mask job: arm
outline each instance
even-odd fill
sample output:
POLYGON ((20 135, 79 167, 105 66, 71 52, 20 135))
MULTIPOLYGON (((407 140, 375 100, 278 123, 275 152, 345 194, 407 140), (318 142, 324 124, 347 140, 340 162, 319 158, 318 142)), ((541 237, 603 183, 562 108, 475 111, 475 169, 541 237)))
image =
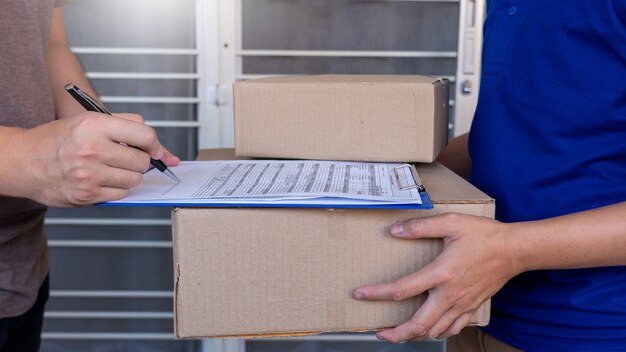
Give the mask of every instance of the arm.
MULTIPOLYGON (((93 97, 98 96, 90 85, 80 64, 76 56, 71 52, 64 28, 63 7, 57 7, 53 11, 46 58, 47 70, 57 118, 64 118, 78 115, 84 113, 84 108, 73 99, 64 89, 65 85, 69 83, 74 83, 93 97)), ((144 120, 142 116, 135 114, 115 114, 116 117, 144 124, 144 120)), ((169 165, 176 165, 180 160, 165 149, 162 160, 169 165)), ((129 143, 133 146, 137 143, 129 143)))
POLYGON ((468 150, 468 132, 451 140, 438 157, 437 161, 441 163, 455 173, 464 178, 468 179, 471 173, 471 167, 472 169, 471 161, 468 150))
POLYGON ((409 220, 393 225, 390 230, 392 236, 408 239, 431 238, 443 238, 444 250, 434 261, 415 273, 388 284, 365 287, 355 290, 354 297, 358 299, 377 300, 403 300, 425 292, 429 293, 428 298, 411 319, 395 328, 379 332, 377 337, 393 342, 438 337, 445 338, 459 333, 482 303, 493 295, 511 278, 520 273, 531 270, 554 269, 626 265, 626 201, 611 206, 539 221, 506 224, 487 218, 456 214, 447 214, 426 218, 409 220))
POLYGON ((77 115, 85 111, 78 103, 76 103, 70 95, 66 93, 64 88, 67 83, 74 83, 82 89, 86 91, 93 97, 97 96, 89 83, 77 58, 71 51, 66 36, 63 18, 63 7, 58 7, 53 10, 53 14, 49 36, 46 58, 46 63, 48 71, 48 75, 54 103, 57 118, 63 118, 77 115))
POLYGON ((71 206, 84 205, 123 198, 130 188, 137 186, 141 181, 143 172, 148 169, 150 157, 162 160, 171 167, 180 161, 160 144, 154 130, 144 124, 142 116, 131 114, 117 114, 111 117, 91 112, 87 112, 64 91, 64 84, 73 81, 93 93, 74 55, 69 51, 63 28, 62 9, 55 9, 51 25, 49 49, 47 53, 47 65, 57 116, 63 118, 31 129, 25 129, 0 126, 0 194, 14 197, 29 198, 50 206, 71 206), (126 145, 137 146, 139 150, 126 145))

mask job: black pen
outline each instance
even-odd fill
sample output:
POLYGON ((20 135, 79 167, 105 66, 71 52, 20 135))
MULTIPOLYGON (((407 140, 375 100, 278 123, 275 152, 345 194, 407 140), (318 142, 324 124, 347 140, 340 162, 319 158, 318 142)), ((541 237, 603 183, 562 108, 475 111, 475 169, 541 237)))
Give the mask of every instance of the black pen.
MULTIPOLYGON (((101 105, 93 98, 84 91, 72 83, 70 83, 65 86, 65 90, 82 106, 88 111, 97 112, 109 115, 112 115, 106 108, 101 105)), ((156 160, 151 158, 151 164, 160 171, 177 182, 181 182, 167 167, 165 163, 160 160, 156 160)))

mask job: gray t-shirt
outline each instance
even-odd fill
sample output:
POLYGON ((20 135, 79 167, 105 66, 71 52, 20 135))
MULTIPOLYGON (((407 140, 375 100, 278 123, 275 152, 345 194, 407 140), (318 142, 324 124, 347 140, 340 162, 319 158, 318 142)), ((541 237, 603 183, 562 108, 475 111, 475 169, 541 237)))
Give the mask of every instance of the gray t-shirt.
MULTIPOLYGON (((52 12, 57 0, 0 0, 0 90, 0 125, 29 128, 51 121, 55 118, 54 107, 49 85, 45 61, 52 12)), ((43 223, 46 207, 34 201, 0 196, 0 318, 21 315, 33 305, 39 288, 48 273, 46 240, 43 230, 43 223)))

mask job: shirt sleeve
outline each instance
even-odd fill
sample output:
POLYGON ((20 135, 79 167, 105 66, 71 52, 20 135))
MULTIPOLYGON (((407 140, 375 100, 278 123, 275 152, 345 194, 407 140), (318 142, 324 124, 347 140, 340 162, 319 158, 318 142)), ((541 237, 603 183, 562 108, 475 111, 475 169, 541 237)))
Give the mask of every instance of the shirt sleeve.
POLYGON ((55 7, 61 7, 63 6, 71 0, 56 0, 55 3, 55 7))

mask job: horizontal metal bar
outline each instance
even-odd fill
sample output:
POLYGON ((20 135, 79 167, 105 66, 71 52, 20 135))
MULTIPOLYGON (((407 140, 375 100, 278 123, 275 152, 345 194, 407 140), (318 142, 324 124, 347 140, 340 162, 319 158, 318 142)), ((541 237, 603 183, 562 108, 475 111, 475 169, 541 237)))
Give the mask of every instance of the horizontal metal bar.
POLYGON ((142 291, 120 290, 50 290, 50 297, 57 298, 168 298, 172 298, 174 292, 170 291, 142 291))
POLYGON ((43 332, 41 335, 43 339, 52 340, 175 340, 175 336, 171 333, 134 333, 112 332, 82 333, 76 332, 43 332))
POLYGON ((299 74, 240 74, 235 77, 236 80, 245 80, 262 78, 273 77, 298 76, 297 75, 299 74))
POLYGON ((235 52, 237 56, 260 56, 283 57, 354 57, 377 58, 456 58, 457 54, 455 51, 350 51, 328 50, 240 50, 235 52))
POLYGON ((195 104, 200 103, 200 99, 196 97, 167 97, 145 96, 101 96, 100 100, 105 103, 178 103, 195 104))
POLYGON ((107 311, 46 311, 43 316, 48 319, 172 319, 174 315, 172 312, 144 312, 136 311, 132 312, 124 311, 111 312, 107 311))
POLYGON ((48 240, 48 247, 67 248, 140 248, 172 248, 172 241, 153 241, 111 240, 48 240))
POLYGON ((196 49, 165 48, 134 48, 112 47, 74 47, 70 49, 76 54, 118 54, 141 55, 198 55, 199 51, 196 49))
POLYGON ((200 75, 196 73, 161 73, 139 72, 87 72, 86 75, 88 78, 97 79, 169 79, 199 79, 200 75))
POLYGON ((201 123, 197 121, 164 121, 150 120, 146 120, 145 123, 150 126, 155 127, 179 127, 196 128, 201 127, 201 123))
MULTIPOLYGON (((296 76, 296 74, 291 75, 279 74, 241 74, 236 76, 236 80, 245 80, 262 78, 273 77, 294 76, 296 76)), ((451 82, 455 82, 456 81, 456 77, 454 76, 440 75, 425 75, 428 76, 446 78, 451 82)))
POLYGON ((171 226, 171 219, 145 218, 59 218, 49 217, 45 219, 45 225, 81 225, 120 226, 171 226))

